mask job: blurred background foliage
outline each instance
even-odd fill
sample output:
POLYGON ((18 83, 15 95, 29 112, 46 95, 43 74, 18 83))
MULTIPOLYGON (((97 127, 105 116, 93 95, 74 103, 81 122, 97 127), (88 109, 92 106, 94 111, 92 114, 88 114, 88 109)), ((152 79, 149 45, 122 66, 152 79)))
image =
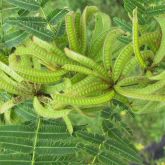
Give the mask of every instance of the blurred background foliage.
POLYGON ((80 9, 80 10, 84 9, 85 6, 90 5, 94 5, 99 7, 101 11, 103 11, 108 14, 112 17, 118 17, 127 18, 127 14, 124 9, 123 6, 123 0, 61 0, 63 1, 59 0, 52 0, 52 5, 56 5, 54 6, 57 7, 61 8, 65 6, 66 6, 74 10, 80 9), (56 1, 56 3, 53 2, 56 1))

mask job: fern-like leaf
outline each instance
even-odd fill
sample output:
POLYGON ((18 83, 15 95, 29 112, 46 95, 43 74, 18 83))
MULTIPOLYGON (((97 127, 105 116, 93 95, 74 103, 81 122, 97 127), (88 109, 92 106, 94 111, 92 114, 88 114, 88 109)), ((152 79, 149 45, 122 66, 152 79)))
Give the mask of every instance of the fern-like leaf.
POLYGON ((38 164, 38 165, 50 163, 52 164, 69 162, 78 163, 78 161, 75 156, 75 152, 79 151, 78 150, 75 143, 74 138, 70 136, 68 132, 66 132, 66 128, 63 123, 59 122, 49 122, 38 119, 37 121, 33 123, 29 123, 21 125, 11 125, 0 126, 0 140, 1 138, 0 147, 2 149, 7 149, 11 151, 13 151, 7 154, 0 153, 0 161, 4 165, 9 164, 14 161, 15 164, 27 165, 32 164, 38 164))
POLYGON ((37 1, 33 0, 7 0, 8 2, 20 8, 27 10, 38 10, 40 8, 40 4, 38 0, 37 1))

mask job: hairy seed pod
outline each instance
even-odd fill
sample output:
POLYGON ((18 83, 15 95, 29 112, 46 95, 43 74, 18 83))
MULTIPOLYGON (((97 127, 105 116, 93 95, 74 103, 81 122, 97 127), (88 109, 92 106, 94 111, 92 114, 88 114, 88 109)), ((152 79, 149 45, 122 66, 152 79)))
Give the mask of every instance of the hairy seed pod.
POLYGON ((108 102, 114 97, 114 91, 109 91, 111 92, 108 92, 102 95, 93 97, 73 97, 67 96, 60 94, 56 94, 54 95, 54 99, 57 103, 61 103, 71 105, 85 106, 96 105, 108 102))
POLYGON ((9 65, 12 69, 13 68, 16 66, 18 67, 18 66, 22 67, 26 67, 28 70, 30 67, 30 70, 33 66, 32 57, 27 55, 21 55, 15 54, 11 54, 9 57, 9 65))
POLYGON ((87 75, 96 76, 97 77, 101 77, 100 74, 99 74, 96 72, 92 70, 82 66, 76 65, 67 64, 62 67, 62 68, 67 71, 69 71, 81 73, 87 75))
POLYGON ((134 92, 137 92, 143 94, 151 94, 157 91, 163 89, 161 88, 165 87, 165 80, 161 80, 161 81, 156 82, 152 84, 148 84, 147 86, 143 88, 133 89, 134 92))
POLYGON ((105 38, 111 27, 111 23, 110 18, 107 14, 101 12, 97 12, 97 14, 95 16, 95 28, 93 32, 91 37, 92 37, 90 42, 90 46, 88 52, 89 52, 88 55, 93 58, 96 59, 97 55, 98 57, 98 52, 102 49, 104 42, 105 38))
POLYGON ((81 53, 82 53, 84 54, 87 48, 87 23, 89 19, 89 17, 90 17, 98 11, 98 8, 94 6, 87 6, 84 10, 81 17, 80 24, 80 30, 81 28, 80 33, 81 31, 80 35, 81 33, 80 37, 81 49, 81 53))
POLYGON ((155 58, 154 59, 154 64, 157 64, 161 62, 161 61, 165 56, 165 50, 164 52, 165 48, 165 27, 164 20, 165 22, 164 15, 160 15, 159 17, 156 17, 157 22, 160 24, 161 30, 162 31, 161 44, 159 49, 157 53, 156 54, 155 58))
POLYGON ((16 72, 20 74, 23 77, 28 80, 32 82, 41 83, 51 83, 56 82, 60 80, 60 76, 64 75, 65 73, 66 75, 66 71, 62 70, 56 71, 50 71, 50 72, 43 70, 30 69, 26 70, 28 69, 21 67, 17 67, 15 68, 14 68, 16 72))
POLYGON ((113 80, 116 82, 119 78, 122 72, 122 71, 126 64, 130 59, 133 52, 133 49, 132 44, 128 44, 120 53, 115 62, 113 69, 113 80))
POLYGON ((22 55, 29 55, 33 56, 37 58, 45 63, 49 64, 50 65, 56 65, 54 64, 63 65, 69 63, 73 64, 72 63, 68 58, 67 59, 65 55, 61 55, 57 54, 50 52, 52 53, 48 53, 47 51, 32 43, 28 48, 28 49, 25 47, 21 47, 21 46, 16 49, 15 54, 22 55))
POLYGON ((152 94, 153 95, 146 94, 142 94, 135 91, 135 92, 132 90, 122 88, 118 86, 115 87, 116 92, 126 97, 134 99, 146 100, 147 102, 147 100, 150 101, 154 101, 165 102, 165 97, 164 95, 160 95, 152 94))
MULTIPOLYGON (((133 53, 133 46, 131 42, 130 44, 126 45, 121 51, 115 62, 113 69, 113 78, 115 82, 120 78, 122 72, 126 65, 129 60, 130 62, 131 57, 133 53)), ((144 44, 151 43, 151 41, 157 40, 159 37, 159 33, 157 32, 152 32, 154 33, 149 33, 145 34, 139 38, 139 47, 140 47, 144 44)))
MULTIPOLYGON (((126 76, 133 72, 134 71, 135 71, 138 66, 138 62, 136 57, 133 57, 127 64, 124 69, 122 75, 126 76)), ((142 51, 142 55, 144 59, 149 60, 147 59, 153 60, 154 55, 152 51, 148 50, 147 50, 143 52, 142 51)))
POLYGON ((22 82, 24 79, 13 70, 5 64, 0 61, 0 70, 1 70, 7 74, 12 78, 18 82, 22 82))
POLYGON ((146 64, 141 54, 139 44, 139 30, 138 25, 139 27, 138 23, 137 10, 137 8, 133 10, 133 31, 132 29, 133 33, 133 46, 135 55, 138 61, 142 68, 146 68, 147 65, 146 64))
POLYGON ((151 80, 165 80, 165 71, 164 71, 159 74, 148 78, 151 80))
POLYGON ((25 91, 23 90, 21 90, 23 89, 18 87, 20 86, 16 86, 6 81, 1 78, 0 81, 0 89, 1 89, 9 93, 19 95, 26 95, 25 91))
POLYGON ((74 84, 69 88, 68 87, 65 91, 65 93, 72 93, 72 91, 75 91, 83 87, 84 86, 88 85, 94 81, 98 81, 95 77, 91 76, 89 76, 85 77, 84 79, 82 79, 78 82, 74 84))
POLYGON ((80 81, 86 77, 86 75, 78 73, 74 75, 71 79, 72 84, 74 84, 80 81))
POLYGON ((54 94, 61 91, 65 88, 65 83, 63 82, 61 83, 59 83, 55 85, 49 86, 51 85, 47 85, 43 86, 41 90, 45 93, 48 94, 54 94))
POLYGON ((46 108, 42 106, 37 97, 35 97, 33 101, 33 105, 36 113, 40 116, 41 116, 45 118, 52 119, 63 118, 63 117, 68 115, 71 111, 72 110, 67 109, 59 110, 55 110, 48 108, 47 110, 46 108))
POLYGON ((92 93, 95 92, 107 90, 109 87, 109 85, 105 83, 101 82, 92 82, 94 83, 87 84, 82 87, 83 88, 77 88, 79 89, 72 91, 74 92, 69 93, 69 97, 70 95, 73 96, 87 96, 92 93))
POLYGON ((104 42, 103 49, 103 58, 104 66, 107 70, 111 70, 110 69, 112 66, 112 53, 114 44, 113 43, 115 39, 121 35, 122 35, 123 31, 122 33, 122 30, 118 29, 113 29, 115 30, 110 31, 107 35, 104 42))
POLYGON ((136 84, 141 83, 149 82, 149 79, 147 77, 143 76, 131 76, 133 77, 129 77, 122 80, 117 83, 117 86, 127 86, 136 84))
POLYGON ((79 44, 76 31, 75 26, 75 13, 73 12, 69 12, 65 17, 65 22, 67 35, 69 43, 69 45, 70 49, 75 51, 79 51, 79 44))
POLYGON ((80 24, 81 14, 78 10, 75 14, 75 29, 77 37, 77 38, 80 44, 80 34, 81 36, 80 31, 80 24))
POLYGON ((15 106, 23 102, 25 99, 19 96, 14 98, 13 98, 10 100, 6 102, 0 106, 0 114, 4 113, 15 106))
POLYGON ((33 57, 32 58, 32 62, 33 66, 32 67, 37 70, 41 70, 41 64, 38 59, 39 58, 33 57))
POLYGON ((100 65, 96 63, 96 62, 91 59, 87 57, 77 53, 66 48, 65 47, 65 52, 67 56, 75 61, 76 61, 85 66, 92 69, 97 72, 105 78, 107 79, 108 74, 104 68, 100 65))

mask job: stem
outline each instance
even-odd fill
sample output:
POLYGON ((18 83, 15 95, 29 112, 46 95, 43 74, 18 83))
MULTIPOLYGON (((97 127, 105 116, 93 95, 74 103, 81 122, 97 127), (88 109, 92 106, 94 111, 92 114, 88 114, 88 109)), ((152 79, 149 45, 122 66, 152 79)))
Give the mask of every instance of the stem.
POLYGON ((54 29, 53 28, 47 19, 47 16, 46 16, 44 11, 42 7, 40 8, 41 10, 41 12, 46 21, 47 21, 48 27, 53 33, 54 31, 54 29))
POLYGON ((38 120, 36 132, 35 134, 33 147, 32 160, 31 165, 35 165, 35 158, 36 152, 36 148, 38 137, 39 130, 41 121, 40 122, 40 118, 38 116, 38 120))

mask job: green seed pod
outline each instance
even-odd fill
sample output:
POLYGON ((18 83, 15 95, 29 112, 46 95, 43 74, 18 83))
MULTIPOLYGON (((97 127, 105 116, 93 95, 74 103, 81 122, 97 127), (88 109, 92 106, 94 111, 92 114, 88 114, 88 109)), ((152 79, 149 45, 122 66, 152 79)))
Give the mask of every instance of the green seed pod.
POLYGON ((87 75, 95 76, 98 77, 102 77, 96 72, 95 72, 92 70, 82 66, 76 65, 67 64, 62 67, 62 68, 67 71, 69 71, 81 73, 87 75))
POLYGON ((116 82, 119 78, 123 70, 123 69, 128 61, 129 61, 133 52, 133 49, 132 44, 128 44, 120 53, 115 62, 113 69, 113 80, 116 82))
POLYGON ((28 80, 35 83, 53 83, 59 81, 61 76, 67 73, 65 72, 67 71, 62 70, 54 71, 49 71, 51 72, 43 70, 29 69, 28 70, 25 68, 17 67, 15 68, 14 68, 17 73, 18 73, 27 80, 28 80))
POLYGON ((165 56, 165 23, 164 25, 165 20, 164 15, 160 15, 159 17, 156 17, 157 22, 160 24, 162 34, 161 39, 161 44, 157 53, 156 54, 155 58, 154 59, 154 64, 157 64, 161 62, 165 56))
POLYGON ((117 86, 128 86, 136 84, 141 83, 149 82, 149 79, 147 77, 143 76, 131 76, 133 77, 129 77, 122 80, 117 83, 117 86))
POLYGON ((136 91, 131 90, 122 88, 123 87, 116 86, 115 88, 116 92, 126 97, 134 99, 146 100, 147 102, 147 100, 150 101, 154 101, 165 102, 165 96, 163 95, 157 95, 155 94, 151 95, 147 94, 143 94, 139 93, 136 91))
POLYGON ((35 97, 33 101, 33 105, 36 113, 40 116, 45 117, 43 118, 53 119, 62 118, 68 115, 71 111, 72 110, 67 109, 59 110, 55 110, 48 108, 47 110, 46 108, 42 106, 37 97, 35 97))
POLYGON ((165 71, 164 71, 159 74, 148 78, 151 80, 165 80, 165 71))
POLYGON ((145 63, 140 51, 139 38, 139 30, 138 25, 139 27, 138 23, 137 10, 137 8, 133 10, 133 31, 132 29, 133 33, 133 46, 135 55, 138 61, 142 68, 146 68, 147 67, 146 63, 145 63))
POLYGON ((161 80, 161 81, 156 82, 152 84, 147 84, 147 86, 143 88, 133 89, 134 92, 137 92, 143 94, 151 94, 163 88, 164 86, 165 88, 165 80, 161 80))
POLYGON ((75 51, 79 51, 79 44, 76 31, 75 26, 75 13, 73 12, 69 12, 65 17, 66 30, 69 43, 69 45, 70 49, 75 51))
POLYGON ((75 90, 68 95, 75 96, 87 96, 94 92, 103 91, 108 89, 109 87, 109 85, 105 83, 101 82, 92 82, 94 83, 87 84, 82 87, 83 88, 77 88, 79 89, 75 90))
POLYGON ((107 79, 108 75, 107 71, 100 65, 96 63, 96 62, 91 59, 87 57, 72 51, 66 48, 65 47, 65 52, 67 56, 75 61, 76 61, 85 66, 92 69, 97 72, 105 78, 107 79))
MULTIPOLYGON (((116 82, 120 77, 128 61, 130 61, 131 57, 133 53, 133 46, 131 42, 130 44, 126 45, 121 51, 115 62, 113 69, 113 80, 116 82)), ((157 32, 152 32, 154 33, 149 33, 145 34, 141 37, 139 39, 139 47, 140 47, 144 44, 151 43, 153 41, 158 39, 159 37, 159 33, 157 32)))
POLYGON ((55 94, 54 97, 55 102, 60 103, 71 105, 85 106, 96 105, 108 102, 114 97, 114 91, 109 91, 111 92, 108 92, 102 95, 93 97, 73 97, 67 96, 60 94, 55 94))
POLYGON ((0 61, 0 70, 1 70, 7 74, 12 78, 18 82, 22 82, 24 79, 13 70, 5 64, 0 61))
POLYGON ((87 23, 90 17, 98 11, 98 8, 94 6, 87 6, 84 10, 81 17, 80 24, 80 35, 81 33, 80 37, 81 49, 81 53, 82 53, 84 54, 87 48, 87 23))
POLYGON ((111 31, 107 34, 107 35, 104 42, 103 49, 103 58, 104 66, 107 70, 111 70, 110 69, 112 66, 112 58, 113 48, 114 44, 113 43, 115 39, 121 35, 122 35, 123 31, 119 29, 115 29, 111 31))
MULTIPOLYGON (((136 57, 133 57, 127 64, 124 69, 122 75, 127 76, 129 75, 136 70, 138 66, 138 62, 136 57)), ((142 51, 142 55, 144 59, 149 60, 147 59, 153 60, 154 55, 152 51, 148 50, 143 52, 142 51)))
POLYGON ((26 99, 23 98, 18 96, 18 97, 13 98, 10 100, 6 102, 0 106, 0 114, 4 113, 15 106, 21 103, 26 99))

